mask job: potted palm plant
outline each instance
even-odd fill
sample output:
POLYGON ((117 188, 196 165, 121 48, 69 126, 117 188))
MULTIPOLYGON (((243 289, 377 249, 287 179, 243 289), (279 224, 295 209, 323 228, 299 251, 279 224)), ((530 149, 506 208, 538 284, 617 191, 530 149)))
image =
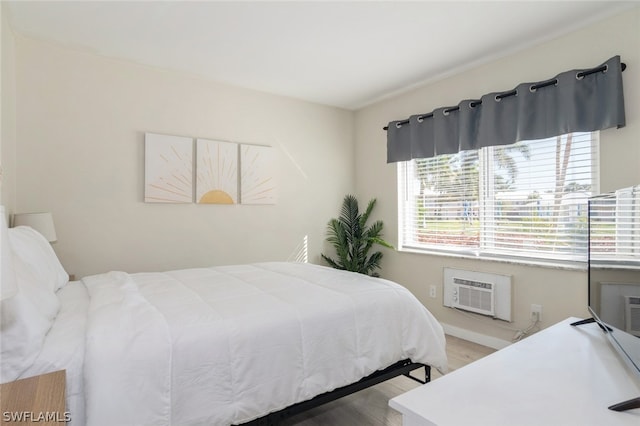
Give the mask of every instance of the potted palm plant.
POLYGON ((327 241, 336 249, 337 260, 321 254, 322 258, 331 266, 337 269, 352 271, 373 276, 379 276, 376 270, 380 268, 380 261, 383 255, 379 250, 369 255, 369 251, 377 244, 389 248, 394 247, 382 238, 383 222, 379 220, 368 226, 367 222, 376 202, 375 198, 370 200, 366 209, 361 215, 357 198, 352 195, 346 195, 343 201, 340 217, 329 220, 327 229, 328 233, 327 241))

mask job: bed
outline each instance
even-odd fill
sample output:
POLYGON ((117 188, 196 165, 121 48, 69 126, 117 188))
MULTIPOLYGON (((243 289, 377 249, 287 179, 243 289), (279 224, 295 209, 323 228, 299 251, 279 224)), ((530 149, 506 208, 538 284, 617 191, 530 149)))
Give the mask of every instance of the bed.
POLYGON ((408 290, 394 282, 311 264, 274 262, 131 274, 115 271, 70 281, 46 240, 31 228, 19 227, 3 231, 3 287, 13 280, 17 289, 12 297, 2 300, 1 383, 65 368, 67 380, 67 406, 71 416, 71 425, 231 425, 257 422, 329 392, 347 389, 367 377, 382 380, 387 377, 380 372, 425 364, 446 372, 445 338, 441 326, 408 290))

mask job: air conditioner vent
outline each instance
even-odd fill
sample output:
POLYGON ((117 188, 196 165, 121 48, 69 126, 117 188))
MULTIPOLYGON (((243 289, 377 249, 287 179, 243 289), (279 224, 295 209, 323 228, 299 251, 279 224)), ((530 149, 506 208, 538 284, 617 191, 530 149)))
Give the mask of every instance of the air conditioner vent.
POLYGON ((511 321, 511 276, 477 272, 448 268, 444 268, 444 305, 468 311, 511 321))
POLYGON ((627 332, 636 336, 640 337, 640 297, 629 296, 625 296, 625 328, 627 332))
POLYGON ((483 283, 483 282, 454 278, 454 293, 454 306, 460 308, 492 316, 494 315, 494 308, 493 285, 489 283, 483 283))

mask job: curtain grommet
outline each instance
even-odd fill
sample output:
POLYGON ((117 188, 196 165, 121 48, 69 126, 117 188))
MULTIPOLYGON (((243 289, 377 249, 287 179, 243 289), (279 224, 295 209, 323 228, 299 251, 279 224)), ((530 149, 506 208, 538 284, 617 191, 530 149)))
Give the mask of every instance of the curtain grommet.
POLYGON ((416 121, 419 123, 423 123, 424 119, 423 117, 419 116, 416 119, 416 121))
POLYGON ((580 81, 581 80, 583 80, 585 76, 582 72, 578 72, 577 74, 576 72, 576 79, 580 81))
POLYGON ((403 126, 398 122, 396 122, 395 125, 395 127, 399 129, 400 128, 403 126))
POLYGON ((538 90, 537 89, 536 85, 530 85, 529 88, 530 93, 534 93, 538 90))
POLYGON ((496 102, 501 102, 502 98, 513 96, 518 96, 518 91, 517 89, 509 92, 504 92, 497 95, 494 98, 496 102))

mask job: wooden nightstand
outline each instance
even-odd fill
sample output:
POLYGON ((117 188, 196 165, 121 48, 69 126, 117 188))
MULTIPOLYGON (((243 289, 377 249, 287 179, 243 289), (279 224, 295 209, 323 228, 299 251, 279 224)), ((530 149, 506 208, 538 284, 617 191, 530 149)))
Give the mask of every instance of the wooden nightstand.
POLYGON ((10 425, 61 425, 70 420, 65 409, 65 370, 58 371, 15 381, 0 385, 0 423, 10 425))

